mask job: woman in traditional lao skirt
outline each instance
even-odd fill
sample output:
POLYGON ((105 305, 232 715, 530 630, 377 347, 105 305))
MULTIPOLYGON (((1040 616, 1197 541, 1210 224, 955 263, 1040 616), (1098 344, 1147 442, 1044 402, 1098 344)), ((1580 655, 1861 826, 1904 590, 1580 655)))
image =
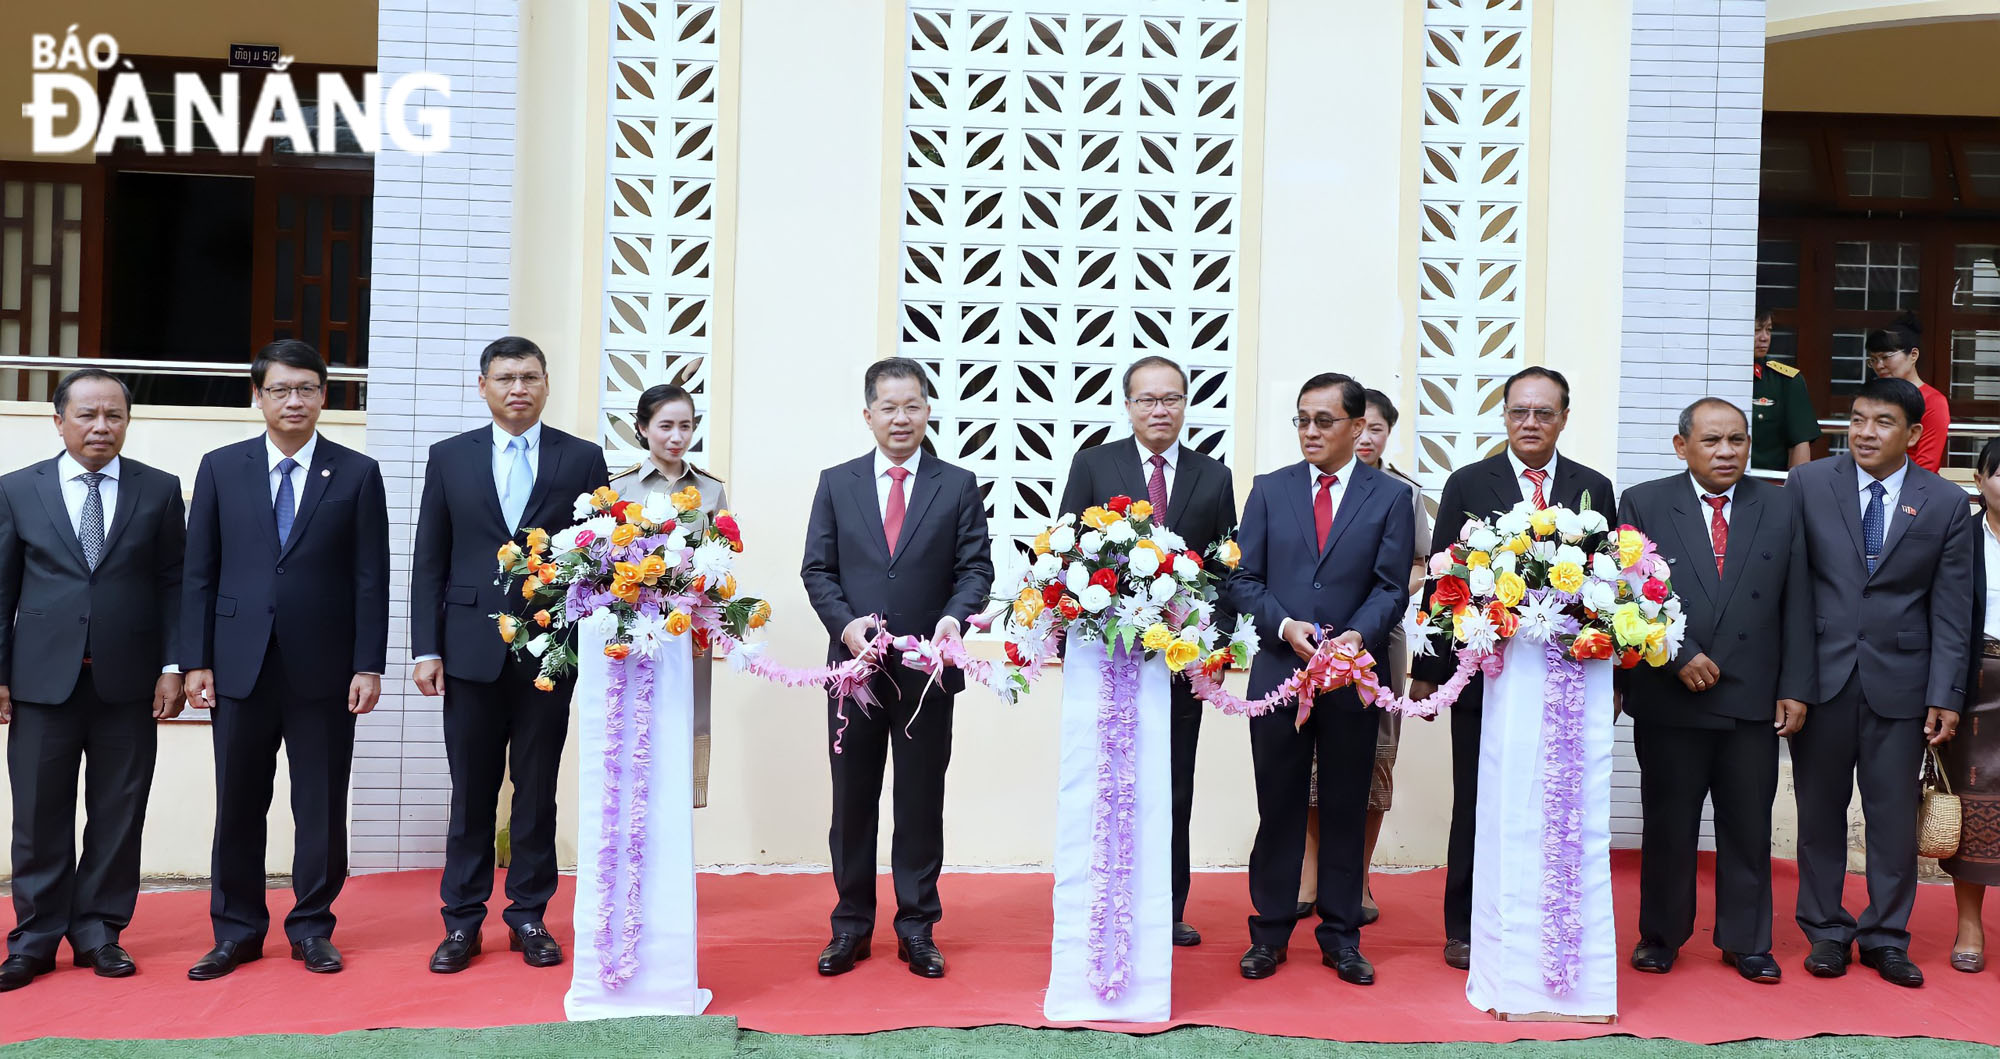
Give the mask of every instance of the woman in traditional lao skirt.
POLYGON ((1967 529, 1976 534, 1974 612, 1969 616, 1975 635, 1966 697, 1955 738, 1944 746, 1942 755, 1950 790, 1960 796, 1964 816, 1958 854, 1941 862, 1941 867, 1953 876, 1959 919, 1950 965, 1957 970, 1976 974, 1984 965, 1981 912, 1986 886, 2000 884, 2000 437, 1987 441, 1975 465, 1982 517, 1967 529))
MULTIPOLYGON (((655 492, 664 498, 691 486, 700 493, 700 509, 709 519, 728 506, 723 482, 686 461, 685 456, 694 439, 698 421, 691 393, 676 384, 650 386, 639 398, 634 421, 636 434, 648 449, 648 458, 614 477, 610 487, 623 498, 642 500, 655 492)), ((705 807, 710 755, 710 705, 711 663, 698 652, 693 669, 694 715, 693 762, 694 808, 705 807)))

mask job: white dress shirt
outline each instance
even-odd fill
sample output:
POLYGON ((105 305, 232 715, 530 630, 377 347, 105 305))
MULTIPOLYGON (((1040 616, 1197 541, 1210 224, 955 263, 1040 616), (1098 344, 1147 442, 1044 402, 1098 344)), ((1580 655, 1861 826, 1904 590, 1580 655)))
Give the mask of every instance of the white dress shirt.
MULTIPOLYGON (((1885 545, 1890 526, 1898 509, 1898 502, 1910 464, 1907 459, 1895 472, 1880 480, 1885 490, 1883 501, 1884 518, 1883 529, 1885 545)), ((1864 520, 1871 500, 1869 486, 1878 480, 1857 464, 1857 480, 1859 492, 1858 506, 1864 520)))
MULTIPOLYGON (((491 426, 494 448, 492 466, 497 497, 505 498, 507 490, 507 483, 513 464, 513 458, 508 448, 515 436, 509 433, 496 422, 491 426)), ((526 440, 527 448, 526 454, 531 487, 538 477, 539 449, 543 425, 538 421, 520 435, 526 440)))
MULTIPOLYGON (((83 509, 89 493, 89 486, 78 477, 89 472, 66 451, 58 457, 57 471, 72 530, 81 539, 83 509)), ((116 505, 121 464, 121 457, 115 457, 98 472, 105 476, 98 486, 103 512, 103 528, 108 542, 116 505)))
MULTIPOLYGON (((1717 555, 1721 555, 1725 552, 1713 539, 1713 518, 1715 511, 1705 498, 1711 495, 1690 472, 1689 478, 1696 495, 1698 506, 1697 510, 1704 524, 1710 531, 1712 551, 1717 555)), ((1736 487, 1733 485, 1721 494, 1725 501, 1720 510, 1725 527, 1732 525, 1733 513, 1733 495, 1736 487)))
POLYGON ((922 458, 921 447, 898 465, 878 447, 875 454, 874 462, 876 489, 878 496, 878 509, 885 520, 893 479, 887 474, 892 466, 902 466, 910 472, 910 476, 905 479, 902 485, 906 508, 912 497, 913 488, 911 482, 917 471, 922 458))
MULTIPOLYGON (((1996 537, 1990 522, 1982 514, 1980 521, 1982 526, 1983 558, 1986 580, 1986 594, 1983 632, 1986 637, 2000 640, 2000 537, 1996 537)), ((1975 644, 1975 654, 1979 645, 1975 644)))
MULTIPOLYGON (((1534 483, 1528 479, 1526 472, 1531 469, 1516 455, 1510 445, 1505 452, 1514 472, 1515 483, 1519 487, 1522 500, 1531 500, 1534 493, 1534 483)), ((1554 493, 1554 486, 1559 460, 1558 454, 1552 452, 1545 466, 1533 469, 1547 472, 1542 487, 1544 498, 1548 506, 1553 507, 1557 503, 1554 493)))
MULTIPOLYGON (((295 516, 302 500, 316 448, 317 438, 316 432, 291 458, 298 464, 290 473, 293 490, 293 508, 295 516)), ((267 433, 266 437, 268 482, 272 504, 274 509, 279 495, 280 483, 278 464, 286 458, 267 433)))
MULTIPOLYGON (((1176 478, 1178 457, 1181 449, 1180 443, 1176 441, 1158 455, 1164 458, 1165 463, 1162 469, 1166 496, 1170 499, 1176 478)), ((1135 438, 1135 444, 1138 449, 1141 481, 1149 485, 1153 471, 1151 459, 1154 454, 1142 443, 1135 438)), ((1166 512, 1158 511, 1155 516, 1164 518, 1166 512)), ((1145 495, 1134 499, 1149 499, 1145 495)))

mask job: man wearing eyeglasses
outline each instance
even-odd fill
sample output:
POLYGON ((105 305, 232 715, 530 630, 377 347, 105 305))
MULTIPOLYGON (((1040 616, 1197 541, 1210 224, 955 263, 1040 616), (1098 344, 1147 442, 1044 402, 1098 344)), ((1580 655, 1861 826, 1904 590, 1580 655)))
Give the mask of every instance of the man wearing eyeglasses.
MULTIPOLYGON (((1466 519, 1492 519, 1526 499, 1539 508, 1559 506, 1578 511, 1585 506, 1612 519, 1617 512, 1612 485, 1603 474, 1557 454, 1557 442, 1566 425, 1570 399, 1568 382, 1559 371, 1534 365, 1512 375, 1503 386, 1503 412, 1508 441, 1506 452, 1453 471, 1443 488, 1430 548, 1433 555, 1455 542, 1466 519)), ((1460 970, 1469 968, 1474 846, 1484 678, 1475 676, 1450 712, 1454 792, 1445 893, 1446 963, 1460 970)), ((1451 651, 1413 661, 1411 697, 1427 697, 1454 672, 1457 660, 1451 651)))
POLYGON ((268 428, 263 436, 208 452, 199 465, 188 520, 181 655, 189 704, 212 712, 217 792, 210 903, 215 947, 188 970, 191 980, 217 979, 262 956, 269 915, 265 901, 266 823, 280 742, 287 755, 295 833, 292 869, 295 905, 284 920, 292 957, 314 973, 337 973, 344 964, 330 938, 336 922, 331 908, 347 874, 347 798, 357 716, 375 708, 386 660, 389 557, 384 482, 376 461, 317 434, 316 425, 325 403, 327 368, 307 342, 282 339, 259 350, 251 366, 254 400, 268 428))
POLYGON ((571 524, 575 499, 609 483, 602 448, 540 422, 550 392, 546 357, 532 340, 510 336, 489 343, 480 354, 478 390, 491 412, 491 423, 436 443, 429 449, 415 539, 409 602, 415 685, 424 696, 442 696, 442 729, 453 786, 441 892, 445 933, 429 964, 431 972, 461 972, 481 950, 480 932, 494 880, 497 801, 503 776, 510 768, 514 787, 506 884, 509 946, 532 968, 561 965, 562 948, 544 925, 544 912, 557 887, 556 789, 575 678, 559 679, 548 692, 536 689, 540 661, 511 651, 495 630, 492 614, 513 613, 528 621, 521 597, 495 579, 495 551, 508 540, 523 542, 529 528, 554 530, 571 524))
MULTIPOLYGON (((1233 480, 1229 467, 1181 442, 1189 388, 1186 373, 1175 361, 1152 355, 1132 363, 1121 380, 1133 436, 1083 449, 1073 459, 1059 512, 1079 513, 1118 494, 1149 502, 1156 523, 1183 539, 1185 547, 1206 555, 1215 542, 1229 536, 1237 524, 1233 480)), ((1202 706, 1184 680, 1172 683, 1171 764, 1173 801, 1172 880, 1175 946, 1199 945, 1200 933, 1184 920, 1190 880, 1189 828, 1202 706)), ((1224 628, 1234 627, 1233 617, 1218 612, 1215 620, 1224 628)), ((1212 562, 1217 577, 1227 578, 1227 568, 1212 562)))

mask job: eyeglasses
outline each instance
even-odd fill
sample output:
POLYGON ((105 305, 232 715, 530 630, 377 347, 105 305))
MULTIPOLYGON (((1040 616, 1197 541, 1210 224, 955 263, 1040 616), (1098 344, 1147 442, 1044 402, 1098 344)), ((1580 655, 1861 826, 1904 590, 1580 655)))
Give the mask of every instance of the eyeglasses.
POLYGON ((321 394, 323 387, 316 382, 291 386, 277 385, 262 387, 259 391, 268 399, 275 402, 286 401, 294 393, 306 399, 313 399, 321 394))
POLYGON ((547 377, 546 373, 525 373, 494 376, 488 377, 491 382, 504 389, 511 389, 520 384, 524 384, 531 388, 539 386, 546 381, 547 377))
POLYGON ((1508 422, 1516 424, 1526 424, 1531 420, 1537 424, 1550 425, 1556 422, 1560 414, 1558 410, 1545 407, 1534 408, 1518 407, 1510 407, 1505 410, 1505 416, 1508 422))
POLYGON ((1186 398, 1184 394, 1173 394, 1162 396, 1143 396, 1135 398, 1128 398, 1127 403, 1149 412, 1159 407, 1163 407, 1171 411, 1180 409, 1186 404, 1186 398))
POLYGON ((1895 357, 1906 355, 1910 351, 1904 350, 1895 350, 1884 352, 1872 352, 1865 355, 1866 362, 1871 365, 1879 365, 1895 357))
POLYGON ((1295 416, 1290 420, 1293 425, 1301 431, 1309 427, 1315 427, 1322 431, 1330 430, 1341 422, 1351 421, 1357 417, 1342 417, 1335 418, 1322 415, 1314 417, 1295 416))

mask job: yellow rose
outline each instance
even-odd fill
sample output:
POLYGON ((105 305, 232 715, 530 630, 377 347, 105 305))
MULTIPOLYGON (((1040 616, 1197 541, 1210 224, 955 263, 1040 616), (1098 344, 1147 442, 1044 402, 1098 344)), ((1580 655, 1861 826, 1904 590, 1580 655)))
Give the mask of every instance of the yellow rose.
POLYGON ((1466 556, 1465 565, 1469 568, 1489 567, 1490 563, 1490 554, 1484 551, 1472 551, 1466 556))
POLYGON ((701 498, 699 490, 692 485, 672 494, 671 503, 677 511, 684 512, 696 509, 700 506, 701 498))
POLYGON ((538 555, 548 547, 549 541, 549 536, 545 530, 539 528, 535 528, 528 531, 526 538, 529 552, 538 555))
POLYGON ((1512 553, 1518 556, 1526 554, 1532 546, 1532 539, 1526 534, 1519 534, 1502 544, 1501 549, 1512 553))
POLYGON ((1032 588, 1024 588, 1013 604, 1013 612, 1016 623, 1023 626, 1032 625, 1046 608, 1042 595, 1032 588))
POLYGON ((1239 546, 1232 538, 1223 542, 1218 549, 1218 556, 1225 566, 1231 569, 1235 569, 1241 561, 1241 551, 1239 546))
POLYGON ((1650 624, 1640 612, 1636 603, 1627 603, 1617 607, 1613 614, 1612 623, 1613 630, 1620 647, 1640 647, 1646 643, 1650 624))
POLYGON ((1128 510, 1130 518, 1138 519, 1149 518, 1154 511, 1150 502, 1142 500, 1132 502, 1128 510))
POLYGON ((523 599, 532 599, 536 592, 541 586, 541 582, 535 577, 524 578, 522 585, 521 594, 523 599))
POLYGON ((1535 537, 1545 537, 1554 532, 1558 515, 1553 508, 1545 508, 1535 511, 1530 517, 1530 526, 1535 537))
POLYGON ((549 692, 553 690, 554 686, 553 680, 547 676, 538 676, 534 682, 534 687, 538 690, 545 692, 549 692))
POLYGON ((1142 643, 1145 649, 1151 651, 1156 651, 1168 648, 1175 638, 1170 629, 1163 623, 1154 623, 1143 632, 1142 643))
POLYGON ((1189 641, 1176 638, 1165 648, 1165 659, 1170 670, 1177 673, 1196 660, 1200 652, 1199 645, 1189 641))
POLYGON ((1581 565, 1573 562, 1564 562, 1553 565, 1549 572, 1549 583, 1559 591, 1566 593, 1574 593, 1580 591, 1585 582, 1585 573, 1581 565))
POLYGON ((611 540, 614 546, 623 548, 630 545, 638 538, 640 531, 637 527, 628 523, 616 526, 612 531, 611 540))
POLYGON ((511 568, 520 558, 523 553, 521 547, 513 541, 509 541, 501 546, 497 554, 498 561, 503 568, 511 568))
POLYGON ((726 600, 733 598, 737 591, 737 585, 732 574, 726 574, 722 584, 718 589, 719 599, 726 600))
POLYGON ((1093 529, 1102 529, 1116 518, 1107 509, 1097 506, 1091 506, 1084 511, 1079 520, 1086 526, 1093 529))
POLYGON ((504 614, 499 616, 497 620, 499 634, 504 643, 512 644, 517 636, 520 622, 513 616, 504 614))
POLYGON ((1666 650, 1667 625, 1653 622, 1648 628, 1645 645, 1645 660, 1648 665, 1657 667, 1665 665, 1669 659, 1666 650))
POLYGON ((1642 556, 1646 543, 1646 538, 1636 530, 1621 530, 1617 535, 1617 560, 1621 570, 1630 569, 1642 556))
POLYGON ((1524 579, 1514 572, 1508 571, 1497 575, 1495 581, 1495 595, 1506 607, 1511 608, 1518 606, 1525 596, 1526 586, 1524 579))
POLYGON ((685 612, 677 608, 670 612, 665 622, 665 628, 670 635, 678 636, 687 632, 692 624, 692 618, 685 612))
POLYGON ((655 585, 658 581, 667 571, 666 561, 661 555, 648 555, 637 565, 638 580, 647 585, 655 585))
POLYGON ((619 501, 620 497, 617 492, 607 486, 598 488, 591 493, 592 506, 599 510, 608 510, 619 501))
POLYGON ((747 628, 752 629, 761 628, 770 618, 772 611, 769 603, 759 600, 751 611, 747 620, 747 628))
POLYGON ((1043 530, 1035 539, 1033 545, 1034 554, 1038 556, 1048 553, 1051 549, 1051 539, 1053 528, 1043 530))

